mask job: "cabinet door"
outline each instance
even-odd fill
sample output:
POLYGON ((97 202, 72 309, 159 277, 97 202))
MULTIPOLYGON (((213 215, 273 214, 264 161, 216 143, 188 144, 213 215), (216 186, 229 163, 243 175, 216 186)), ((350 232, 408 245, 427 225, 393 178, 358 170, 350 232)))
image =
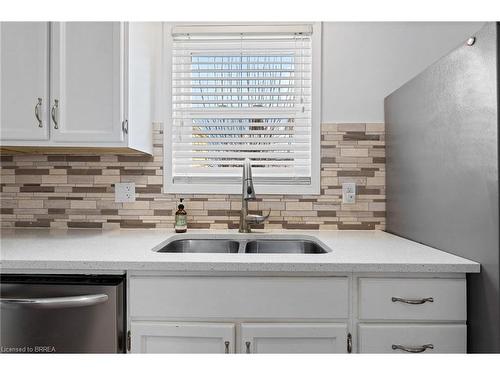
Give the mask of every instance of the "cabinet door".
POLYGON ((48 112, 49 90, 49 22, 1 22, 0 27, 0 140, 48 140, 49 131, 48 112))
POLYGON ((53 136, 53 141, 66 143, 77 142, 82 143, 87 142, 94 143, 98 146, 104 143, 118 144, 123 141, 122 125, 123 101, 122 35, 120 22, 64 22, 66 23, 52 23, 51 44, 51 109, 53 136))
POLYGON ((347 353, 347 324, 333 324, 323 323, 319 324, 283 323, 246 323, 241 325, 241 335, 240 350, 244 353, 347 353))
POLYGON ((181 323, 159 322, 131 322, 131 352, 138 353, 234 353, 234 346, 235 328, 234 324, 224 323, 193 323, 185 322, 181 323))

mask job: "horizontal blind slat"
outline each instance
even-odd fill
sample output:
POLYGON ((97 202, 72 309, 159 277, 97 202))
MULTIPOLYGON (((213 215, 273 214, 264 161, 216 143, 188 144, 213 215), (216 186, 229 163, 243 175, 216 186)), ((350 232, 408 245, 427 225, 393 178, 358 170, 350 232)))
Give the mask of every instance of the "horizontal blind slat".
POLYGON ((257 136, 261 134, 267 135, 294 134, 310 134, 310 130, 307 125, 303 125, 290 123, 291 124, 268 124, 245 126, 237 124, 227 124, 187 125, 177 124, 175 129, 173 129, 172 134, 187 135, 201 135, 205 134, 209 135, 224 134, 236 134, 253 136, 257 136))
POLYGON ((248 37, 275 35, 293 35, 297 34, 304 35, 310 35, 312 32, 312 25, 305 23, 292 23, 290 24, 258 25, 252 24, 235 24, 213 25, 177 25, 172 28, 171 32, 173 38, 180 37, 196 37, 201 38, 214 37, 218 37, 230 35, 233 37, 240 37, 244 35, 248 37))
POLYGON ((207 151, 202 153, 190 151, 180 151, 172 150, 173 155, 173 159, 180 158, 218 158, 222 157, 227 158, 236 158, 241 159, 248 158, 254 161, 257 161, 261 159, 289 159, 300 158, 304 159, 309 158, 310 151, 297 151, 292 153, 276 151, 272 152, 266 151, 257 152, 247 151, 224 151, 220 152, 214 151, 207 151))
POLYGON ((216 151, 220 153, 235 151, 287 151, 291 152, 300 151, 305 151, 309 150, 309 143, 301 144, 297 143, 293 145, 289 144, 275 143, 258 144, 246 143, 232 144, 226 141, 225 143, 216 145, 207 143, 203 144, 189 143, 178 143, 173 147, 174 151, 183 150, 194 152, 212 151, 216 151))
POLYGON ((259 137, 235 137, 231 138, 225 137, 224 138, 204 136, 196 137, 175 137, 176 145, 185 143, 194 147, 194 144, 209 144, 214 143, 218 144, 225 143, 238 143, 236 144, 253 143, 263 144, 272 143, 284 143, 289 144, 300 143, 304 143, 308 144, 309 140, 307 135, 300 137, 285 136, 259 137))
MULTIPOLYGON (((207 85, 199 84, 182 84, 178 85, 174 84, 173 86, 174 90, 183 89, 197 89, 195 90, 203 89, 207 90, 212 89, 260 89, 272 89, 276 90, 287 89, 310 89, 310 86, 294 84, 295 85, 283 84, 270 85, 268 84, 261 85, 255 84, 248 84, 244 85, 240 84, 205 84, 207 85)), ((192 91, 179 91, 175 91, 175 95, 182 95, 186 92, 186 95, 190 95, 192 91)))
MULTIPOLYGON (((210 176, 173 176, 172 181, 179 184, 200 184, 205 185, 209 184, 220 185, 220 184, 237 185, 241 184, 241 176, 216 176, 212 175, 210 176)), ((289 185, 293 186, 298 185, 309 185, 311 182, 311 176, 278 177, 273 175, 271 176, 254 176, 254 181, 256 184, 267 185, 289 185)))
MULTIPOLYGON (((245 162, 242 160, 236 160, 230 159, 226 160, 194 159, 184 159, 180 158, 175 161, 177 162, 176 167, 184 165, 192 166, 207 165, 217 164, 218 165, 233 165, 238 167, 236 168, 241 168, 245 162)), ((307 160, 262 160, 257 162, 260 165, 287 166, 292 166, 309 167, 307 160)), ((206 172, 206 169, 203 170, 206 172)))

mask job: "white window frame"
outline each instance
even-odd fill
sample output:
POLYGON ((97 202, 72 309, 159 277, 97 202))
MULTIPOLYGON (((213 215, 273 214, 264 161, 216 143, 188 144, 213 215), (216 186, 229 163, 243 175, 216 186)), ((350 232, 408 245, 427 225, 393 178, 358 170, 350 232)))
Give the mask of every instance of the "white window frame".
MULTIPOLYGON (((311 185, 267 185, 255 183, 256 193, 260 195, 265 194, 320 195, 321 147, 321 85, 322 71, 321 67, 322 53, 322 22, 300 22, 293 25, 311 25, 313 30, 311 41, 312 45, 312 78, 311 99, 312 103, 311 122, 311 185)), ((172 138, 171 124, 172 118, 172 50, 173 41, 172 34, 172 28, 186 23, 163 23, 163 93, 162 97, 164 141, 163 146, 163 192, 167 194, 173 193, 178 194, 241 194, 241 185, 210 184, 172 183, 172 164, 171 160, 172 138)), ((243 23, 187 23, 190 25, 218 25, 223 26, 239 25, 243 23)), ((250 23, 249 25, 269 26, 277 23, 250 23)))

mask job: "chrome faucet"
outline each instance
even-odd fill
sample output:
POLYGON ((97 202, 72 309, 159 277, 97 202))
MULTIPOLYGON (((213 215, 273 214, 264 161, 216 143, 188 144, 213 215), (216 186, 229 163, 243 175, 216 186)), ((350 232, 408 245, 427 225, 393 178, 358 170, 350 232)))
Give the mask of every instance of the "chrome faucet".
POLYGON ((258 224, 264 222, 270 216, 270 212, 265 216, 248 214, 248 201, 254 200, 256 199, 255 192, 253 185, 252 173, 250 160, 247 158, 244 162, 243 168, 242 187, 242 204, 240 216, 239 231, 241 233, 251 233, 251 224, 258 224))

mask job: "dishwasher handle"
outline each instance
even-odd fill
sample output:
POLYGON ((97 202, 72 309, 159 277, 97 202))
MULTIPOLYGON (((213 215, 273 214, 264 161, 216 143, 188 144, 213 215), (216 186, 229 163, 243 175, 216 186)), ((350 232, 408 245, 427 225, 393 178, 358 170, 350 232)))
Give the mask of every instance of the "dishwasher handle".
POLYGON ((91 294, 87 295, 83 295, 66 297, 31 298, 0 298, 0 306, 5 307, 22 307, 42 309, 63 308, 80 307, 91 306, 106 302, 108 299, 108 295, 104 294, 91 294))

